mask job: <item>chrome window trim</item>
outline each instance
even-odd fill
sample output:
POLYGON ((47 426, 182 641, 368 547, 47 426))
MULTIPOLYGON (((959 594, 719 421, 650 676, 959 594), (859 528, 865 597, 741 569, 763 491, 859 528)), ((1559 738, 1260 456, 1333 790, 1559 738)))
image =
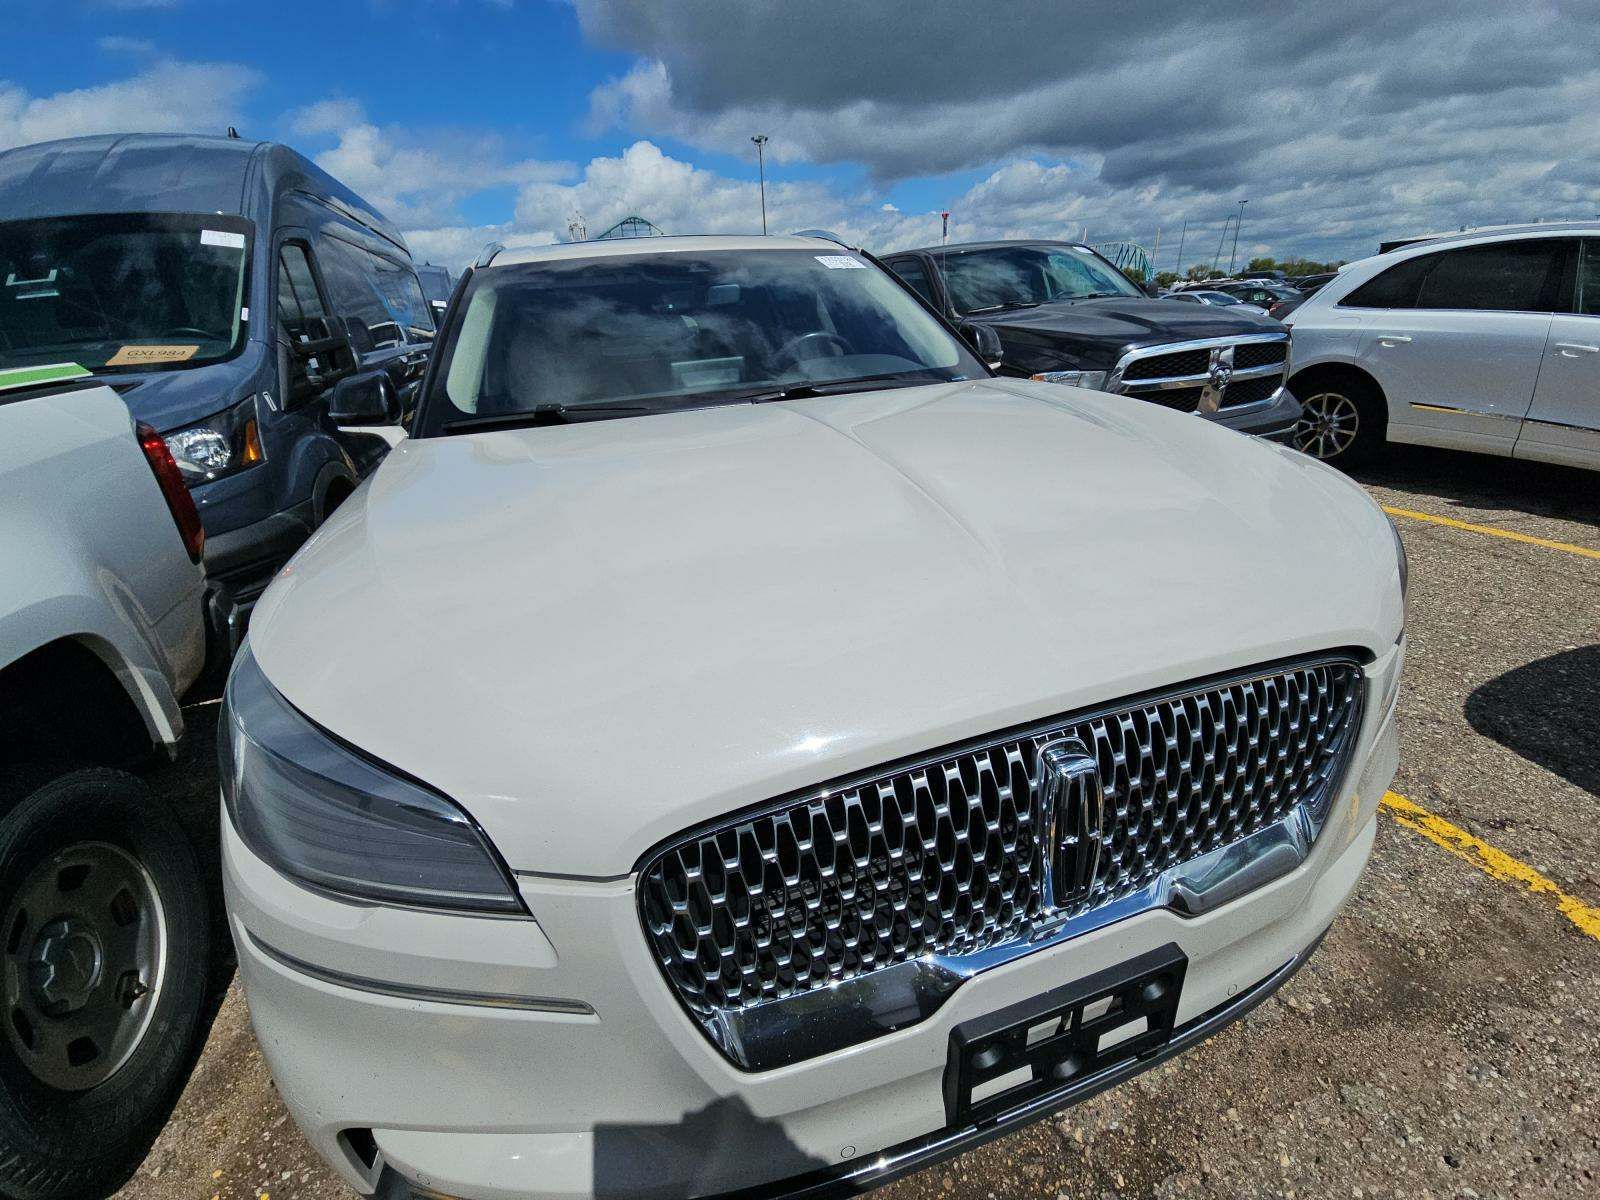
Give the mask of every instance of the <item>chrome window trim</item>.
POLYGON ((642 936, 651 943, 643 883, 646 873, 673 847, 715 831, 861 787, 888 775, 923 770, 958 756, 1101 719, 1136 708, 1302 669, 1339 665, 1353 669, 1358 677, 1345 741, 1321 791, 1302 800, 1283 817, 1246 836, 1168 868, 1138 890, 1080 912, 1045 913, 1039 922, 1015 939, 962 955, 930 953, 817 989, 734 1010, 718 1010, 703 1022, 665 973, 661 980, 693 1028, 708 1038, 738 1071, 753 1072, 775 1069, 853 1046, 929 1018, 968 979, 1023 957, 1145 912, 1166 909, 1181 917, 1197 917, 1287 874, 1305 861, 1346 779, 1361 739, 1370 683, 1366 662, 1353 653, 1339 651, 1284 660, 1158 689, 964 741, 909 760, 886 764, 689 829, 654 846, 641 857, 634 872, 635 903, 642 936))

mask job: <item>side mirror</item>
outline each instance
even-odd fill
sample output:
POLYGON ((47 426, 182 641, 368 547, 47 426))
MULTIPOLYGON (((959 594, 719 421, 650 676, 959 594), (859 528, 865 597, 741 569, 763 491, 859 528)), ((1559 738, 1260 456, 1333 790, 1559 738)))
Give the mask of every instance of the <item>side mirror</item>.
POLYGON ((980 322, 968 321, 961 324, 958 331, 971 348, 993 369, 999 369, 1003 356, 1003 349, 1001 340, 997 332, 990 326, 980 322))
POLYGON ((377 426, 398 424, 401 414, 398 395, 386 372, 380 370, 358 373, 342 379, 335 385, 329 403, 329 416, 338 426, 377 426))

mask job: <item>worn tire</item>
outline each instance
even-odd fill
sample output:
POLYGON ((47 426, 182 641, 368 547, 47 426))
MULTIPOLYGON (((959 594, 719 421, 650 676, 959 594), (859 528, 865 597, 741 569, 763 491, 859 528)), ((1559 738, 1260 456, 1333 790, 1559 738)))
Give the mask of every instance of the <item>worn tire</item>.
MULTIPOLYGON (((0 777, 0 923, 41 863, 59 852, 88 843, 109 844, 137 863, 153 886, 164 921, 165 966, 148 1021, 123 1062, 105 1080, 82 1090, 63 1090, 45 1083, 24 1061, 10 1032, 20 980, 12 980, 16 949, 34 938, 35 916, 15 916, 12 929, 0 929, 0 1001, 0 1193, 14 1200, 87 1200, 112 1194, 133 1173, 168 1117, 192 1067, 202 1026, 209 951, 208 906, 194 852, 185 833, 166 807, 134 776, 110 769, 90 768, 60 772, 24 771, 0 777)), ((94 989, 112 987, 110 975, 97 970, 94 989)))
POLYGON ((1388 407, 1376 388, 1357 375, 1342 373, 1338 375, 1297 382, 1291 389, 1302 403, 1302 415, 1291 437, 1293 448, 1340 468, 1370 462, 1380 454, 1387 443, 1388 407))

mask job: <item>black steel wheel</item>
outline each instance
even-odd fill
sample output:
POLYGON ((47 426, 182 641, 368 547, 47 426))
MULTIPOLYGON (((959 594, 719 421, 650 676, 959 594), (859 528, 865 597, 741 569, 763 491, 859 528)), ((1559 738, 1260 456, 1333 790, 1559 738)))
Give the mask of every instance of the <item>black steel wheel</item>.
POLYGON ((180 825, 138 779, 123 772, 93 768, 66 772, 32 772, 0 782, 0 1192, 17 1200, 81 1200, 110 1194, 132 1173, 166 1119, 192 1065, 204 1009, 210 931, 205 893, 192 849, 180 825))

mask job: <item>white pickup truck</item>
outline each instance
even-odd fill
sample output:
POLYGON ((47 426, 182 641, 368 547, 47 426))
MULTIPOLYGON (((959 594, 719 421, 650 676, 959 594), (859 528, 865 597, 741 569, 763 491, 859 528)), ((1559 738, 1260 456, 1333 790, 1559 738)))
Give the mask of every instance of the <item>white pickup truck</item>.
POLYGON ((136 1167, 169 1112, 185 1080, 201 1028, 209 941, 208 901, 190 841, 170 812, 132 770, 175 750, 183 728, 178 698, 203 670, 205 655, 201 524, 163 439, 133 421, 118 394, 75 365, 0 372, 0 1195, 15 1200, 82 1200, 114 1191, 136 1167))

